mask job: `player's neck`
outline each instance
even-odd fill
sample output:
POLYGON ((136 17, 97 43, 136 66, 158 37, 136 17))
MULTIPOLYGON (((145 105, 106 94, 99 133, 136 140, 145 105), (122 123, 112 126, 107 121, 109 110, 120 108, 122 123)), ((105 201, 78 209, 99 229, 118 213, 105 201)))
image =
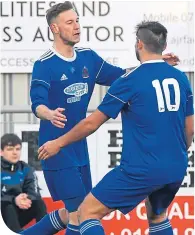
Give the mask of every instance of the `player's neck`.
POLYGON ((53 47, 58 53, 67 58, 72 58, 74 55, 74 51, 73 46, 64 44, 63 42, 57 42, 59 43, 54 42, 53 45, 53 47))
POLYGON ((162 55, 156 54, 145 54, 147 55, 143 55, 140 59, 141 59, 141 63, 152 60, 162 60, 162 55))

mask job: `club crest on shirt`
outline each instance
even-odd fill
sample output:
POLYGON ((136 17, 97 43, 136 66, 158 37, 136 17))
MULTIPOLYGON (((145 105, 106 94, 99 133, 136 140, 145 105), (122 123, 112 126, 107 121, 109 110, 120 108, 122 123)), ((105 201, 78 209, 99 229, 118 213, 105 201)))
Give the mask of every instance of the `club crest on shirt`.
POLYGON ((83 70, 82 71, 82 77, 84 78, 88 78, 89 77, 89 73, 87 67, 84 66, 83 70))

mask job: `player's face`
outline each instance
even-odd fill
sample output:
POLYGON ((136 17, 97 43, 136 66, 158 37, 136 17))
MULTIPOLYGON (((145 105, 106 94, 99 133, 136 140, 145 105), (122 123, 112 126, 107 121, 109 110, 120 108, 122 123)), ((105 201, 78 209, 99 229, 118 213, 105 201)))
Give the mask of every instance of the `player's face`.
POLYGON ((59 14, 56 21, 58 29, 58 33, 60 37, 64 42, 65 44, 74 45, 80 41, 80 29, 79 18, 75 11, 73 10, 69 10, 59 14))
POLYGON ((21 145, 17 144, 19 145, 13 146, 5 146, 3 150, 1 152, 1 156, 2 154, 3 158, 9 162, 14 164, 18 162, 20 158, 21 154, 21 145))

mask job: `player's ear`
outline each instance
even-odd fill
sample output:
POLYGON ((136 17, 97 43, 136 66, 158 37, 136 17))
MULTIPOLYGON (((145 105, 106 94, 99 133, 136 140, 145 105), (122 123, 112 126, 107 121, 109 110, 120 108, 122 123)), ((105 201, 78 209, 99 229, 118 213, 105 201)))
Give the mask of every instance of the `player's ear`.
POLYGON ((58 34, 59 33, 59 29, 57 24, 56 23, 52 23, 50 26, 51 31, 55 34, 58 34))
POLYGON ((143 42, 139 39, 137 39, 137 49, 140 50, 144 47, 144 46, 143 42))

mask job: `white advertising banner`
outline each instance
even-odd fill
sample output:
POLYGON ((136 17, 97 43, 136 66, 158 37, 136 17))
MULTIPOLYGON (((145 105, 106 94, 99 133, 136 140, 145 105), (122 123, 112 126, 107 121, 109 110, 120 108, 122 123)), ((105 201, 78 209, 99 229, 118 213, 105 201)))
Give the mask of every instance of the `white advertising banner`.
MULTIPOLYGON (((88 143, 91 166, 93 185, 97 184, 102 178, 102 177, 116 166, 120 164, 121 153, 122 149, 122 129, 121 123, 116 122, 110 123, 108 122, 100 127, 97 132, 92 135, 88 137, 88 143)), ((42 189, 42 197, 48 197, 50 196, 44 179, 39 160, 37 158, 37 149, 38 133, 39 125, 27 124, 15 124, 14 132, 21 138, 23 142, 22 155, 22 159, 26 162, 35 167, 39 180, 39 184, 42 189)), ((194 186, 194 143, 190 148, 188 152, 189 162, 187 172, 182 185, 178 194, 180 196, 193 196, 194 186)))
MULTIPOLYGON (((173 52, 179 56, 181 61, 179 68, 186 72, 193 71, 194 67, 194 21, 193 2, 183 1, 171 1, 167 2, 155 0, 157 1, 119 1, 115 2, 103 1, 90 1, 82 2, 76 0, 74 4, 80 16, 81 30, 81 41, 77 46, 89 47, 97 51, 101 56, 114 65, 118 65, 124 68, 139 65, 134 52, 135 36, 135 26, 143 20, 158 21, 168 28, 168 44, 166 52, 173 52)), ((52 46, 52 34, 49 29, 45 17, 45 13, 48 8, 59 1, 2 1, 0 4, 0 13, 1 21, 0 28, 1 40, 0 45, 1 49, 0 64, 2 73, 31 73, 34 61, 40 57, 48 48, 52 46)))

